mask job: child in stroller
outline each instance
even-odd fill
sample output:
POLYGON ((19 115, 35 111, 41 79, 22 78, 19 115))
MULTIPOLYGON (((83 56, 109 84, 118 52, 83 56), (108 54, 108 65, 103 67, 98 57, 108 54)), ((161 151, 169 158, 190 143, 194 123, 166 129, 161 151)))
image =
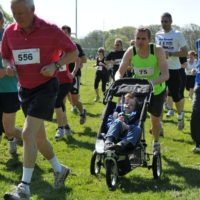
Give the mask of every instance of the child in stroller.
POLYGON ((138 124, 141 110, 139 104, 139 102, 136 96, 132 93, 128 93, 120 100, 122 101, 120 105, 117 105, 116 109, 115 109, 114 113, 109 115, 107 123, 108 131, 105 137, 105 145, 104 147, 105 151, 108 150, 114 150, 118 153, 120 153, 125 152, 129 150, 133 150, 137 143, 141 135, 141 128, 137 126, 138 124))
POLYGON ((90 163, 90 172, 93 176, 99 174, 102 166, 106 169, 106 182, 109 189, 113 190, 116 188, 118 177, 122 176, 126 174, 137 167, 145 167, 152 170, 154 179, 157 179, 161 177, 162 167, 161 156, 160 152, 153 153, 148 153, 146 149, 147 146, 145 136, 145 131, 144 124, 146 119, 148 107, 150 103, 151 96, 153 89, 152 85, 149 81, 142 79, 124 78, 116 81, 112 84, 105 94, 104 103, 106 106, 102 115, 102 119, 95 144, 95 149, 93 152, 90 163), (114 97, 121 97, 121 104, 117 106, 113 98, 114 97))

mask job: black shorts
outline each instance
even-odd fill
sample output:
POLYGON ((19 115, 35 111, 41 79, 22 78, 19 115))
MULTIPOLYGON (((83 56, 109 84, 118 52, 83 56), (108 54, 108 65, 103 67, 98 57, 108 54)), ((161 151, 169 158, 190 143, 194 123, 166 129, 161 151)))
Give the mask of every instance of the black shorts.
POLYGON ((70 92, 72 93, 70 94, 79 94, 80 84, 80 76, 75 76, 73 80, 73 85, 70 92))
POLYGON ((185 76, 187 77, 186 86, 186 88, 189 92, 190 89, 194 89, 195 83, 195 76, 193 75, 189 75, 185 76))
POLYGON ((67 94, 71 91, 72 85, 72 83, 63 83, 65 84, 60 84, 59 87, 59 89, 55 105, 55 108, 58 108, 63 107, 63 101, 67 94))
POLYGON ((48 120, 52 120, 58 90, 59 84, 57 78, 52 78, 52 79, 48 81, 48 82, 37 87, 32 89, 20 88, 19 92, 20 102, 21 100, 22 109, 26 117, 27 115, 41 119, 48 120))
POLYGON ((18 92, 13 92, 9 93, 0 93, 0 110, 4 113, 13 113, 17 112, 20 108, 20 103, 18 97, 18 92))
POLYGON ((152 95, 150 102, 150 104, 148 110, 150 113, 156 117, 160 117, 162 113, 163 107, 164 102, 166 97, 166 90, 163 91, 163 92, 157 95, 152 95))
POLYGON ((183 89, 182 83, 183 85, 182 81, 183 82, 181 75, 181 69, 176 69, 178 70, 169 70, 170 77, 169 78, 166 82, 166 83, 168 87, 168 96, 171 96, 174 102, 178 102, 185 97, 183 95, 183 91, 182 87, 183 89))

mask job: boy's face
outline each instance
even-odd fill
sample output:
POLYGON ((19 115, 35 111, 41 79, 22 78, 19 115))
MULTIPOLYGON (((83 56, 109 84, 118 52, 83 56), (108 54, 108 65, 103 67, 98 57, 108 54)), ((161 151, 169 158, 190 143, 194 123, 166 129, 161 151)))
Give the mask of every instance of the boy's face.
POLYGON ((126 97, 124 106, 125 108, 125 113, 129 114, 129 113, 133 112, 135 108, 135 104, 134 99, 127 98, 126 97))

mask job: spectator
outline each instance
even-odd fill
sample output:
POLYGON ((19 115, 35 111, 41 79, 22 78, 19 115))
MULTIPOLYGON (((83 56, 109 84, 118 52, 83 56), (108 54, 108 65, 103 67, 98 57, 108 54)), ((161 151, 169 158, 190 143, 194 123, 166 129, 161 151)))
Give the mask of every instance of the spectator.
POLYGON ((193 98, 193 92, 195 83, 195 79, 196 73, 194 73, 196 69, 198 63, 196 59, 195 58, 195 53, 196 55, 195 51, 192 51, 192 50, 188 52, 188 54, 187 65, 185 69, 186 75, 186 88, 189 92, 189 99, 192 100, 193 98))

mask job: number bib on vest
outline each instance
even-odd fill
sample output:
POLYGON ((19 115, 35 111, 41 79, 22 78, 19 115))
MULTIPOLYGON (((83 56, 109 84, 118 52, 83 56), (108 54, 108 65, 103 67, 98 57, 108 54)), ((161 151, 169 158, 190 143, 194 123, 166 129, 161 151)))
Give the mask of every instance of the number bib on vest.
POLYGON ((102 71, 102 66, 97 66, 97 68, 96 69, 100 71, 102 71))
POLYGON ((135 74, 139 76, 152 76, 154 73, 154 67, 150 67, 140 68, 135 67, 134 70, 135 74))
POLYGON ((32 49, 27 49, 13 50, 13 54, 15 63, 16 65, 20 65, 33 64, 40 63, 40 49, 38 48, 34 48, 32 49))

